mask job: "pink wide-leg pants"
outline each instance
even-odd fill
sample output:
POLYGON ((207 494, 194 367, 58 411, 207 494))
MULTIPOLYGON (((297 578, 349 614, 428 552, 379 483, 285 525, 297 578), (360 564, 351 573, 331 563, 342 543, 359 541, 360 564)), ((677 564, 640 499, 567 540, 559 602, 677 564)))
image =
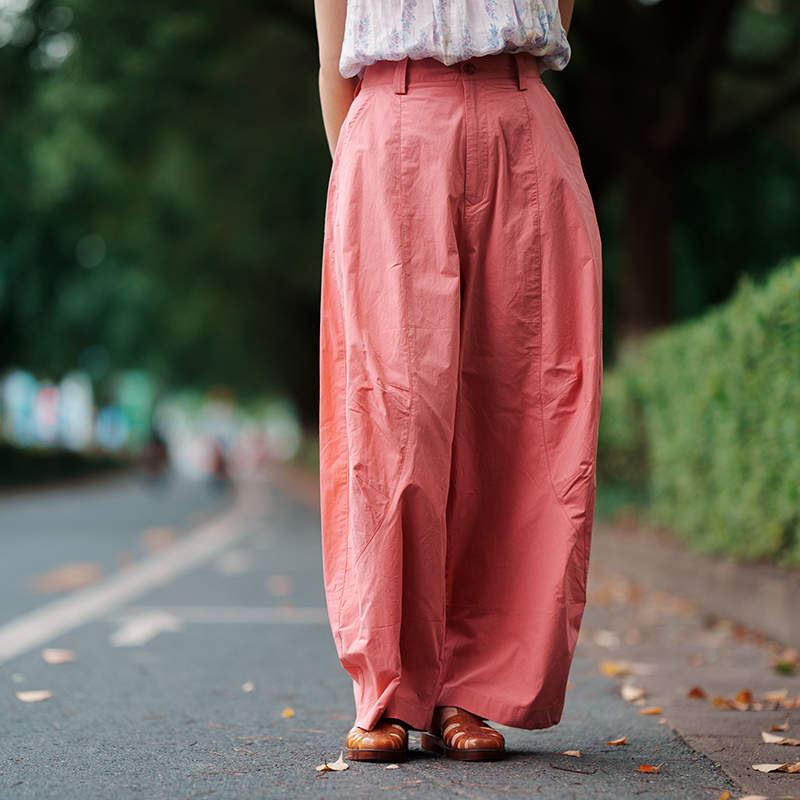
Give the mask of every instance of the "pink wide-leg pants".
POLYGON ((458 706, 496 722, 529 729, 552 726, 560 720, 569 668, 583 611, 594 498, 594 475, 601 378, 601 253, 593 207, 572 137, 531 56, 499 55, 447 67, 434 60, 382 62, 368 68, 342 130, 329 187, 323 277, 321 355, 321 461, 324 567, 330 621, 341 662, 354 681, 358 726, 369 730, 383 714, 426 729, 436 705, 458 706))

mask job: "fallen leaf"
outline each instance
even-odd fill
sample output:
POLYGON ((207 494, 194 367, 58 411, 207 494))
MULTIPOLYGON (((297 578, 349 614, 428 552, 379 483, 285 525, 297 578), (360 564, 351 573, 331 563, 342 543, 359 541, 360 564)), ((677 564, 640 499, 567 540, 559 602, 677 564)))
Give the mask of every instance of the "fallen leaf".
POLYGON ((779 745, 800 746, 800 739, 787 738, 766 732, 762 730, 762 738, 765 743, 775 744, 779 745))
POLYGON ((730 793, 728 790, 724 790, 720 795, 718 799, 719 800, 730 800, 730 793))
POLYGON ((665 761, 660 764, 655 766, 647 764, 644 764, 639 767, 639 771, 646 773, 658 774, 660 771, 660 767, 664 765, 665 761))
POLYGON ((53 696, 51 690, 30 690, 28 691, 20 691, 15 693, 18 699, 24 702, 29 703, 40 702, 53 696))
POLYGON ((767 692, 763 695, 762 699, 767 702, 779 703, 779 704, 786 700, 788 695, 788 690, 784 688, 785 689, 767 692))
POLYGON ((281 712, 281 716, 284 718, 291 718, 295 716, 295 712, 293 708, 287 707, 281 712))
POLYGON ((292 594, 294 587, 294 582, 291 577, 283 575, 273 575, 268 578, 267 586, 270 594, 277 597, 286 597, 292 594))
POLYGON ((598 630, 593 637, 593 641, 597 646, 612 650, 617 649, 620 645, 621 642, 618 634, 612 631, 604 630, 598 630))
POLYGON ((99 565, 95 563, 75 563, 64 565, 34 578, 32 583, 35 591, 49 593, 56 593, 73 591, 100 582, 103 578, 103 573, 99 565))
POLYGON ((399 769, 400 765, 396 763, 392 763, 384 766, 384 769, 388 770, 392 770, 399 769))
POLYGON ((719 696, 715 696, 712 700, 712 704, 715 708, 722 709, 731 709, 735 708, 732 702, 726 698, 719 696))
POLYGON ((255 689, 254 683, 247 681, 249 682, 245 682, 242 686, 242 691, 246 692, 247 693, 253 692, 255 689))
POLYGON ((790 719, 788 716, 783 724, 777 725, 774 724, 770 726, 770 731, 789 731, 789 723, 790 719))
POLYGON ((753 769, 763 773, 782 772, 795 773, 800 772, 800 761, 794 763, 790 762, 781 764, 760 764, 752 765, 753 769))
POLYGON ((175 543, 177 538, 175 529, 171 527, 160 527, 147 529, 141 534, 141 543, 145 550, 151 553, 158 553, 170 548, 175 543))
POLYGON ((630 684, 626 684, 621 687, 621 695, 624 700, 631 703, 645 697, 645 690, 639 687, 634 686, 630 684))
POLYGON ((320 765, 315 767, 315 770, 320 772, 331 771, 343 771, 349 769, 349 765, 343 760, 343 751, 342 751, 338 760, 330 764, 326 762, 320 765))
POLYGON ((623 737, 606 742, 606 744, 613 746, 618 746, 626 744, 627 736, 623 736, 623 737))
POLYGON ((662 708, 659 706, 650 706, 652 707, 647 707, 640 710, 639 713, 641 715, 660 715, 662 712, 662 708))
POLYGON ((687 697, 691 699, 706 699, 707 695, 705 691, 699 686, 695 686, 688 692, 687 697))
POLYGON ((753 696, 750 690, 745 689, 738 692, 735 698, 735 702, 741 704, 749 704, 753 702, 753 696))
POLYGON ((569 751, 565 751, 561 754, 574 757, 581 757, 580 751, 578 750, 567 750, 569 751))
POLYGON ((629 662, 625 661, 619 661, 615 662, 611 661, 602 661, 599 667, 601 673, 608 677, 623 677, 630 674, 631 666, 629 662))
POLYGON ((46 648, 41 651, 42 658, 50 665, 57 665, 69 663, 76 661, 76 654, 73 650, 65 649, 46 648))

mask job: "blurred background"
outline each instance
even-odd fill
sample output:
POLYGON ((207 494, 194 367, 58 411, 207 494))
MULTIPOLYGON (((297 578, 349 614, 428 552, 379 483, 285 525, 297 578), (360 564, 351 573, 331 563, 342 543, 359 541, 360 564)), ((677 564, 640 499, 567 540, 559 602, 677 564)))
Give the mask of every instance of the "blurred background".
MULTIPOLYGON (((25 483, 137 458, 149 469, 165 450, 184 475, 212 475, 232 453, 249 465, 268 459, 313 458, 317 403, 318 301, 324 203, 330 161, 318 111, 316 41, 311 0, 140 0, 0 1, 0 484, 25 483)), ((545 76, 578 141, 604 235, 606 392, 601 435, 599 511, 622 522, 646 517, 680 532, 699 550, 800 564, 800 421, 800 270, 791 259, 800 253, 800 0, 576 0, 572 61, 565 73, 545 76)))

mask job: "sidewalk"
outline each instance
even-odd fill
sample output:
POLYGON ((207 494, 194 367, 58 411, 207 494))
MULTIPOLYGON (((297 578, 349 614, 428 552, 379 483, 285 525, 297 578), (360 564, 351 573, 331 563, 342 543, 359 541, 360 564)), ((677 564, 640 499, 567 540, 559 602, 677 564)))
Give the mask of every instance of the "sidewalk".
MULTIPOLYGON (((800 574, 768 565, 743 565, 691 554, 672 539, 641 531, 623 531, 601 524, 595 530, 587 612, 579 646, 580 655, 621 674, 608 680, 619 688, 626 683, 644 690, 643 704, 662 707, 662 717, 685 741, 720 765, 746 792, 771 798, 800 797, 800 774, 763 774, 752 769, 752 764, 800 762, 800 747, 763 744, 760 731, 789 721, 785 737, 800 738, 800 699, 792 710, 777 702, 763 702, 765 693, 774 701, 784 692, 787 698, 800 697, 800 676, 778 675, 773 666, 784 645, 800 646, 800 574), (724 707, 724 699, 734 701, 740 692, 750 692, 754 701, 738 705, 745 710, 724 707), (693 687, 700 687, 707 699, 688 698, 693 687)), ((641 710, 632 705, 632 715, 641 710)))

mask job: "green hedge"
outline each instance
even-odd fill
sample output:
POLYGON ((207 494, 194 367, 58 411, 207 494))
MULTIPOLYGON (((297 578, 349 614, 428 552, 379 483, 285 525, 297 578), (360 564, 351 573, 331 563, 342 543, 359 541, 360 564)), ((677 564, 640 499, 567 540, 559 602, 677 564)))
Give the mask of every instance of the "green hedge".
POLYGON ((744 283, 732 300, 698 320, 658 334, 606 375, 598 463, 600 481, 645 488, 653 521, 679 532, 697 551, 725 554, 737 559, 775 558, 789 565, 800 565, 800 260, 776 271, 762 287, 744 283))

